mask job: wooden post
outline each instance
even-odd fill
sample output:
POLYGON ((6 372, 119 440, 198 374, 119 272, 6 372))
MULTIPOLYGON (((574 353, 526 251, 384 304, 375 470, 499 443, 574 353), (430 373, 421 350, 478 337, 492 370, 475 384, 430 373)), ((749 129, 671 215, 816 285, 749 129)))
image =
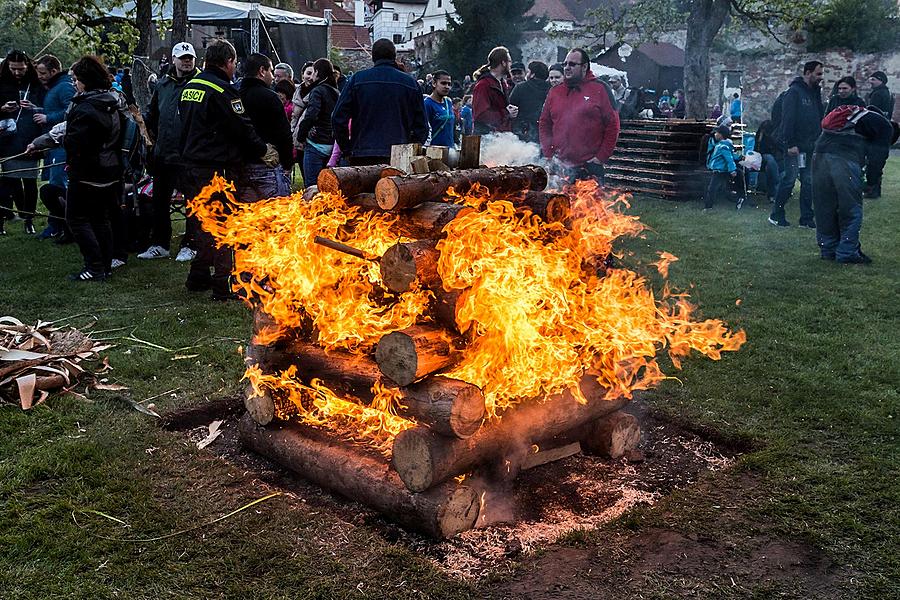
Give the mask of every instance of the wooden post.
POLYGON ((480 145, 481 137, 477 135, 470 135, 462 138, 460 152, 457 167, 459 169, 472 169, 477 168, 481 165, 480 154, 480 145))
POLYGON ((390 165, 405 172, 410 172, 410 163, 414 157, 421 155, 422 145, 418 143, 393 145, 391 149, 390 165))

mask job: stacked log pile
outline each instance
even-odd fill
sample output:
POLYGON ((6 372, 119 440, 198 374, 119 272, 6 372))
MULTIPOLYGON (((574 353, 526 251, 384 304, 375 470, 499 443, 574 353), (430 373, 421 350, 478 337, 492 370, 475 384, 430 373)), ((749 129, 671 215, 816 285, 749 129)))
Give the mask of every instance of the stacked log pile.
MULTIPOLYGON (((703 194, 708 176, 708 172, 705 165, 706 149, 703 143, 706 135, 711 134, 716 122, 679 119, 658 119, 654 120, 622 120, 620 134, 614 152, 606 166, 606 183, 624 190, 662 196, 668 199, 695 198, 703 194)), ((734 124, 732 137, 736 150, 741 153, 743 124, 734 124)))
MULTIPOLYGON (((477 472, 510 480, 522 469, 539 464, 534 451, 570 446, 586 435, 591 449, 634 447, 634 429, 600 425, 619 415, 625 399, 609 400, 594 376, 585 373, 579 386, 584 403, 570 390, 547 397, 524 400, 495 419, 486 419, 485 399, 478 386, 442 375, 460 361, 467 339, 457 331, 455 317, 458 292, 446 292, 438 272, 438 242, 447 223, 473 209, 450 203, 445 193, 450 186, 462 195, 477 184, 510 198, 517 209, 530 211, 546 220, 565 221, 570 210, 567 196, 546 192, 547 173, 536 166, 464 169, 407 175, 385 165, 367 167, 343 167, 323 170, 318 180, 318 190, 343 194, 349 202, 368 209, 397 212, 404 235, 416 241, 400 241, 379 257, 368 256, 332 240, 317 239, 321 252, 340 251, 378 262, 384 287, 391 292, 405 292, 416 282, 434 292, 433 321, 383 335, 370 356, 321 349, 305 332, 295 332, 269 345, 249 344, 246 362, 266 373, 278 373, 294 365, 305 384, 316 378, 341 397, 363 405, 372 403, 377 389, 388 388, 398 393, 397 413, 416 423, 393 438, 391 460, 361 445, 337 439, 320 430, 289 421, 292 408, 279 398, 248 389, 244 399, 248 412, 239 426, 244 443, 315 483, 363 503, 412 528, 442 539, 474 527, 479 514, 481 491, 462 477, 477 472)), ((271 318, 257 310, 254 323, 255 333, 271 327, 271 318)))

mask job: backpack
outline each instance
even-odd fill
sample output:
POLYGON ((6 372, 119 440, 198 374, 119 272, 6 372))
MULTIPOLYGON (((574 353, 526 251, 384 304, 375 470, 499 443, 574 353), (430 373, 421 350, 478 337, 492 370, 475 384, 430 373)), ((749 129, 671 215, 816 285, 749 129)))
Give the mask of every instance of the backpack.
POLYGON ((784 97, 787 93, 787 90, 781 92, 773 104, 770 117, 771 123, 770 136, 774 146, 781 150, 785 150, 783 137, 781 132, 783 105, 784 97))
POLYGON ((856 125, 861 118, 870 112, 865 108, 855 105, 844 105, 836 108, 825 116, 821 122, 822 130, 829 133, 839 133, 854 132, 856 125))
POLYGON ((147 146, 141 131, 140 125, 131 110, 120 110, 121 124, 120 146, 121 150, 121 159, 124 170, 123 176, 126 182, 137 183, 142 177, 145 166, 147 151, 147 146))

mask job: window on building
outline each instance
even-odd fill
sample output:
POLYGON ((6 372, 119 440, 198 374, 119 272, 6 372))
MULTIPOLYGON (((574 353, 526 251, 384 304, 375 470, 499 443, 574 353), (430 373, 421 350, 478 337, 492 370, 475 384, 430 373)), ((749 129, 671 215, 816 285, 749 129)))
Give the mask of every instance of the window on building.
POLYGON ((396 45, 397 44, 403 43, 403 38, 402 34, 394 34, 393 37, 393 41, 396 45))
POLYGON ((435 30, 435 26, 432 25, 430 28, 430 32, 434 32, 435 30))
POLYGON ((395 21, 399 21, 399 14, 395 13, 392 16, 392 20, 395 21))
POLYGON ((442 6, 442 0, 437 0, 437 8, 441 8, 442 6))

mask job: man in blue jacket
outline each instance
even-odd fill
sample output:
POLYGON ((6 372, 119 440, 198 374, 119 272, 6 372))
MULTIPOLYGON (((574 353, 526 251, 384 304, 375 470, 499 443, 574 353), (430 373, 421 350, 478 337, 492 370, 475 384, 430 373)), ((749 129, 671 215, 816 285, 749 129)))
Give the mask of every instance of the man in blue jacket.
POLYGON ((373 67, 357 72, 349 78, 339 97, 332 116, 334 135, 343 155, 348 157, 351 165, 387 164, 390 160, 391 146, 410 143, 424 143, 428 136, 428 126, 426 120, 422 94, 415 80, 399 68, 396 62, 396 48, 390 40, 380 39, 373 44, 372 51, 373 67))
POLYGON ((800 217, 799 226, 815 230, 812 190, 811 155, 815 143, 821 132, 821 121, 824 115, 820 84, 824 74, 823 64, 818 61, 810 61, 804 64, 802 76, 794 79, 781 100, 781 125, 778 137, 786 151, 785 159, 772 211, 768 221, 773 225, 789 228, 790 224, 785 217, 785 204, 790 196, 797 178, 800 178, 800 217))
MULTIPOLYGON (((75 87, 70 76, 61 70, 61 63, 55 56, 47 54, 37 60, 35 66, 38 78, 47 90, 42 109, 34 114, 33 120, 44 127, 46 131, 65 120, 65 113, 75 93, 75 87)), ((61 146, 48 151, 43 162, 48 168, 43 171, 48 183, 40 188, 40 198, 51 214, 47 226, 37 238, 45 239, 65 235, 65 210, 64 201, 67 185, 67 178, 65 169, 66 159, 65 151, 61 146)))

